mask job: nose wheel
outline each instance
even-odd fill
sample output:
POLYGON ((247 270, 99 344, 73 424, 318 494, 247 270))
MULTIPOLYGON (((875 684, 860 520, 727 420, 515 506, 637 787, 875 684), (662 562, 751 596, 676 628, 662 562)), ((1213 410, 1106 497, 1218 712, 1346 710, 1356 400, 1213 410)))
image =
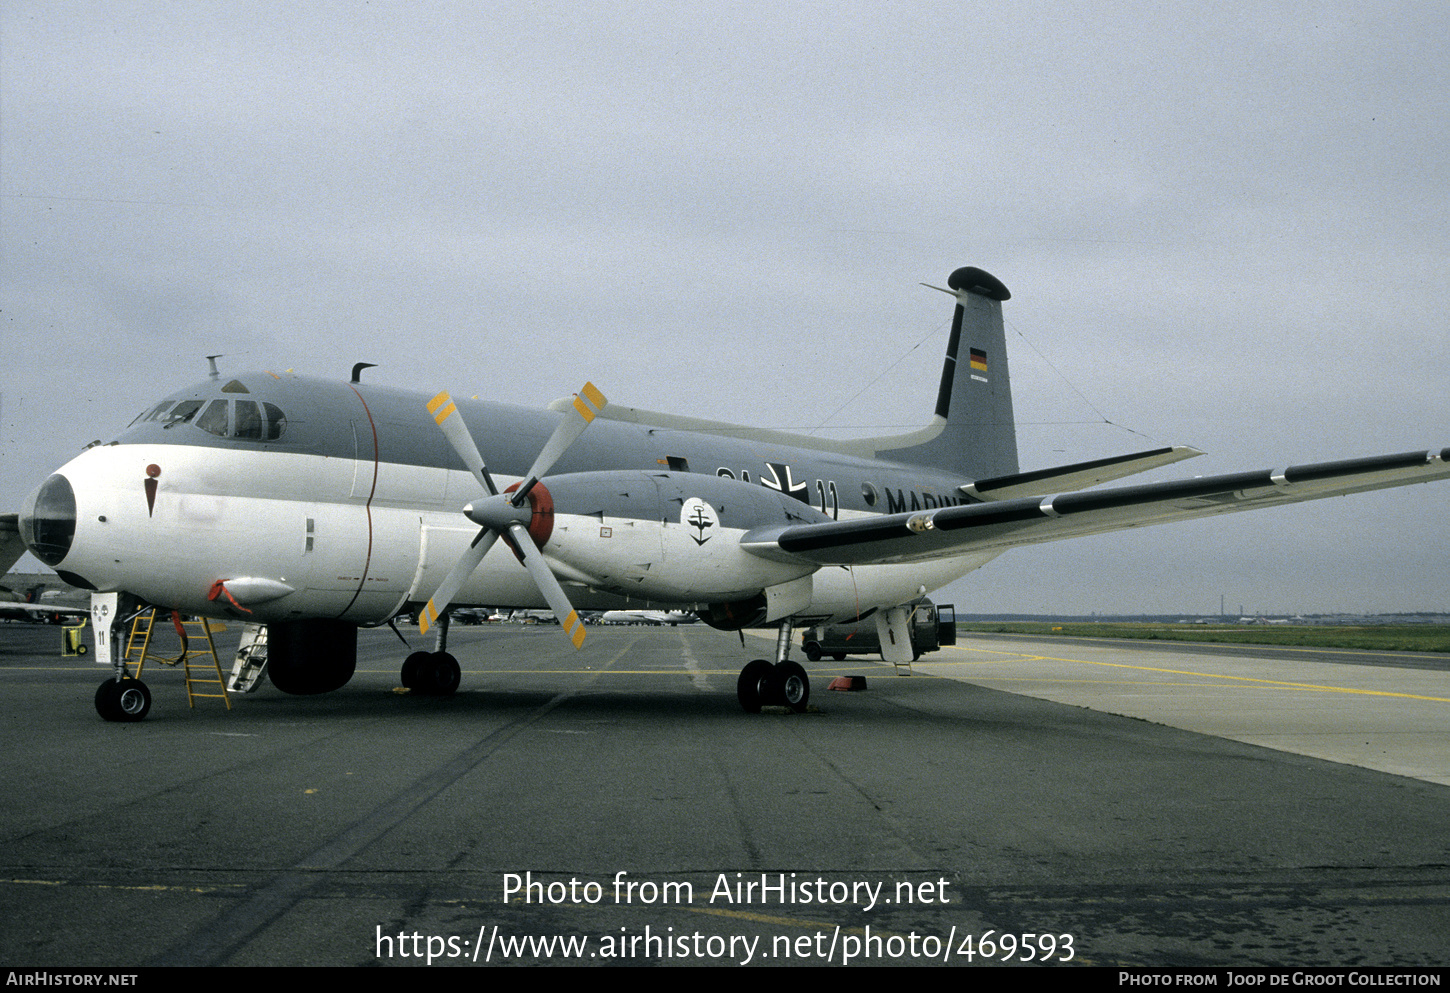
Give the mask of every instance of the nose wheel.
POLYGON ((114 722, 136 722, 145 718, 151 705, 151 693, 145 684, 137 679, 127 676, 119 680, 109 678, 98 687, 95 697, 96 710, 103 719, 114 722))

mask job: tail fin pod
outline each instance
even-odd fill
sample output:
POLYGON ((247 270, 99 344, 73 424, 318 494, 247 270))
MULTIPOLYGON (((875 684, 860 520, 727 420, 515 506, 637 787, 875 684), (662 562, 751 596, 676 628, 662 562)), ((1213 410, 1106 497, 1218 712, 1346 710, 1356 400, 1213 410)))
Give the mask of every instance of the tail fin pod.
POLYGON ((948 279, 949 289, 930 287, 953 295, 957 301, 932 426, 939 429, 933 438, 911 447, 877 452, 879 457, 939 468, 974 478, 1010 475, 1019 472, 1015 429, 1001 305, 1011 294, 999 279, 974 266, 955 270, 948 279))

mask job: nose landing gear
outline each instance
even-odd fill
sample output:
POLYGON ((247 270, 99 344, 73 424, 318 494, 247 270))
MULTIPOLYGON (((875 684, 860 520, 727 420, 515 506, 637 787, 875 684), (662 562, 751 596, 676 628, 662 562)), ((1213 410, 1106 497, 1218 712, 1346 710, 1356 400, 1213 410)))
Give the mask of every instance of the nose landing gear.
POLYGON ((136 722, 145 718, 151 705, 151 694, 145 683, 128 675, 120 679, 108 679, 99 686, 95 695, 95 706, 102 719, 115 722, 136 722))

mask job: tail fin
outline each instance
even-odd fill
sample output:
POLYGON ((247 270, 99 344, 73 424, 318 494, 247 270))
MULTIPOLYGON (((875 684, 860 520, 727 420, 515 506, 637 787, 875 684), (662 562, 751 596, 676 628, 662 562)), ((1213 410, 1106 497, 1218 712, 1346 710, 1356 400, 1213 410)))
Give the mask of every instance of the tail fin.
POLYGON ((975 267, 963 267, 950 274, 947 291, 957 300, 932 426, 934 435, 921 443, 903 448, 877 451, 878 457, 947 470, 972 478, 997 477, 1019 472, 1016 438, 1001 305, 1011 294, 999 279, 975 267))

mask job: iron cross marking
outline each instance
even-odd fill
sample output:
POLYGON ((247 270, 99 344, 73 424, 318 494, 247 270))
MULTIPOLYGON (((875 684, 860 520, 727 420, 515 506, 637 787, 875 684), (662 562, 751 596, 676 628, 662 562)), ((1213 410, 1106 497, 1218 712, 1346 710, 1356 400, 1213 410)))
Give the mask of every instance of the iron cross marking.
POLYGON ((762 478, 761 483, 766 487, 780 492, 805 503, 809 503, 809 491, 806 482, 795 482, 792 478, 791 470, 788 465, 777 463, 765 463, 771 474, 771 479, 762 478))

